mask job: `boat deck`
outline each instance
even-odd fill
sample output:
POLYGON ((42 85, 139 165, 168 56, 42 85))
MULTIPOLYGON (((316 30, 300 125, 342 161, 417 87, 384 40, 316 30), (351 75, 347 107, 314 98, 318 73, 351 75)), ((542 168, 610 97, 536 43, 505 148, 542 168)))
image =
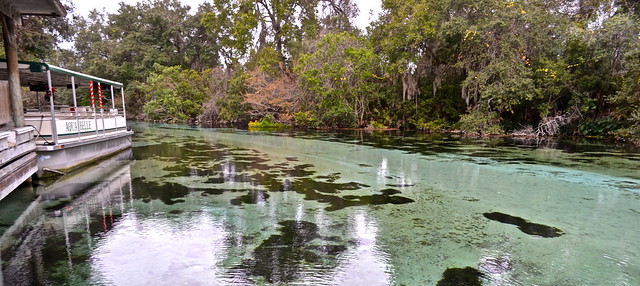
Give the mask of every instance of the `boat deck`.
POLYGON ((37 146, 37 151, 50 151, 60 149, 66 147, 72 147, 77 145, 86 144, 97 141, 108 140, 114 138, 125 136, 131 136, 133 133, 125 128, 119 128, 121 129, 108 130, 88 133, 84 133, 80 135, 68 135, 63 137, 59 137, 57 145, 53 143, 50 139, 42 138, 37 138, 36 142, 37 146))

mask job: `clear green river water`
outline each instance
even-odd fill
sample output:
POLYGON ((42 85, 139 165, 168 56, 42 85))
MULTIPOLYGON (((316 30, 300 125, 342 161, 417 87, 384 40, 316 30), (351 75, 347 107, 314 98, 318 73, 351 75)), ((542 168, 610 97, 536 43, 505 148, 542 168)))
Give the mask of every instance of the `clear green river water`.
POLYGON ((597 142, 558 142, 505 139, 463 139, 442 135, 403 134, 398 132, 257 132, 136 123, 132 149, 71 173, 23 186, 0 203, 0 242, 4 285, 457 285, 640 285, 640 150, 597 142))

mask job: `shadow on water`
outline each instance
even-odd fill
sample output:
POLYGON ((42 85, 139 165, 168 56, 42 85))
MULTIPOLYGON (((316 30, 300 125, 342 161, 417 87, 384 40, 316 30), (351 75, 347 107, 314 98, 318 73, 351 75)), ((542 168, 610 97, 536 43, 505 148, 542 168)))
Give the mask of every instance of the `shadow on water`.
POLYGON ((548 238, 558 237, 564 234, 560 229, 540 224, 532 223, 522 218, 513 216, 506 214, 498 212, 494 212, 490 213, 485 213, 483 214, 486 218, 503 223, 508 224, 516 225, 522 231, 527 234, 532 235, 548 238))

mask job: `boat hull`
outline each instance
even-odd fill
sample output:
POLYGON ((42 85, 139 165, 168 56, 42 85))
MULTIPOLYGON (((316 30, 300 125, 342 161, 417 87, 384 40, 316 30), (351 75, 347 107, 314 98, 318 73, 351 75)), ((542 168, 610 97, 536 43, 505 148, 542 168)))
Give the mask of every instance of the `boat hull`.
POLYGON ((132 141, 131 142, 132 131, 122 131, 116 133, 76 142, 54 145, 39 145, 36 150, 38 161, 38 170, 37 175, 42 176, 49 172, 66 172, 94 161, 110 156, 117 152, 131 147, 132 141))

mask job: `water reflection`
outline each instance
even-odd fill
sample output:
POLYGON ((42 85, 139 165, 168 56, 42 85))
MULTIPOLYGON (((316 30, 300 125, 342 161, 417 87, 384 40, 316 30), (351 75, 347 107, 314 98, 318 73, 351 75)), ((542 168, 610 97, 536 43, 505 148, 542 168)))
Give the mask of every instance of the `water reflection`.
POLYGON ((354 131, 350 132, 298 133, 294 135, 299 137, 326 141, 355 143, 380 148, 405 151, 411 153, 433 156, 456 160, 464 160, 478 164, 491 164, 497 162, 505 162, 513 164, 534 164, 564 167, 631 178, 640 179, 640 151, 637 146, 621 143, 615 143, 585 139, 581 141, 521 138, 490 138, 486 139, 468 138, 447 134, 425 134, 412 132, 392 131, 379 132, 354 131))
POLYGON ((591 153, 532 148, 501 140, 466 141, 443 137, 401 137, 360 133, 355 136, 347 134, 257 134, 243 131, 158 128, 142 125, 136 133, 132 157, 116 162, 112 168, 85 169, 83 178, 46 183, 36 188, 41 196, 3 238, 3 254, 5 281, 11 285, 84 283, 115 285, 149 284, 240 285, 436 285, 442 278, 465 274, 488 285, 602 285, 612 281, 620 285, 638 284, 638 244, 638 180, 628 175, 638 164, 627 167, 637 155, 622 158, 622 151, 589 149, 591 153), (595 159, 598 167, 611 157, 616 157, 610 169, 587 173, 567 166, 595 159), (558 237, 541 238, 551 233, 558 237))
POLYGON ((237 270, 236 274, 245 272, 244 277, 255 276, 260 276, 270 283, 290 283, 306 277, 309 269, 315 272, 322 271, 323 266, 330 266, 332 260, 346 250, 346 246, 339 244, 339 238, 331 237, 324 237, 320 235, 318 226, 312 222, 288 220, 279 222, 278 233, 272 235, 264 241, 253 251, 251 259, 244 260, 237 270))
POLYGON ((377 178, 378 184, 382 185, 386 185, 387 180, 391 178, 389 175, 388 164, 387 158, 382 158, 382 159, 377 169, 377 178))
POLYGON ((58 285, 86 281, 92 276, 86 265, 92 249, 92 240, 103 235, 111 229, 122 213, 122 208, 112 206, 117 201, 122 202, 122 194, 129 185, 130 177, 130 169, 126 161, 132 154, 126 151, 94 166, 76 171, 56 181, 44 181, 37 188, 37 193, 42 193, 0 238, 3 260, 11 262, 3 266, 3 280, 8 285, 58 285), (76 179, 83 183, 77 185, 76 179))
MULTIPOLYGON (((483 256, 480 260, 479 269, 488 277, 484 277, 491 282, 491 285, 509 285, 520 284, 518 281, 511 278, 510 273, 514 268, 511 254, 502 250, 483 250, 483 256)), ((532 272, 534 269, 530 269, 532 272)))
POLYGON ((233 184, 237 175, 235 166, 232 161, 227 161, 222 165, 222 169, 223 181, 224 182, 228 184, 233 184))
POLYGON ((377 236, 379 231, 379 227, 375 219, 364 211, 357 211, 349 215, 349 234, 352 239, 353 247, 341 258, 331 285, 392 285, 393 268, 390 264, 390 257, 377 242, 377 236))
POLYGON ((97 245, 91 257, 91 265, 92 273, 98 277, 100 282, 113 285, 148 285, 154 281, 169 285, 194 285, 206 281, 215 281, 219 284, 225 284, 225 270, 219 267, 219 263, 226 257, 226 240, 228 235, 223 223, 204 213, 197 212, 178 219, 160 217, 154 218, 148 218, 131 213, 119 221, 118 225, 97 245))

